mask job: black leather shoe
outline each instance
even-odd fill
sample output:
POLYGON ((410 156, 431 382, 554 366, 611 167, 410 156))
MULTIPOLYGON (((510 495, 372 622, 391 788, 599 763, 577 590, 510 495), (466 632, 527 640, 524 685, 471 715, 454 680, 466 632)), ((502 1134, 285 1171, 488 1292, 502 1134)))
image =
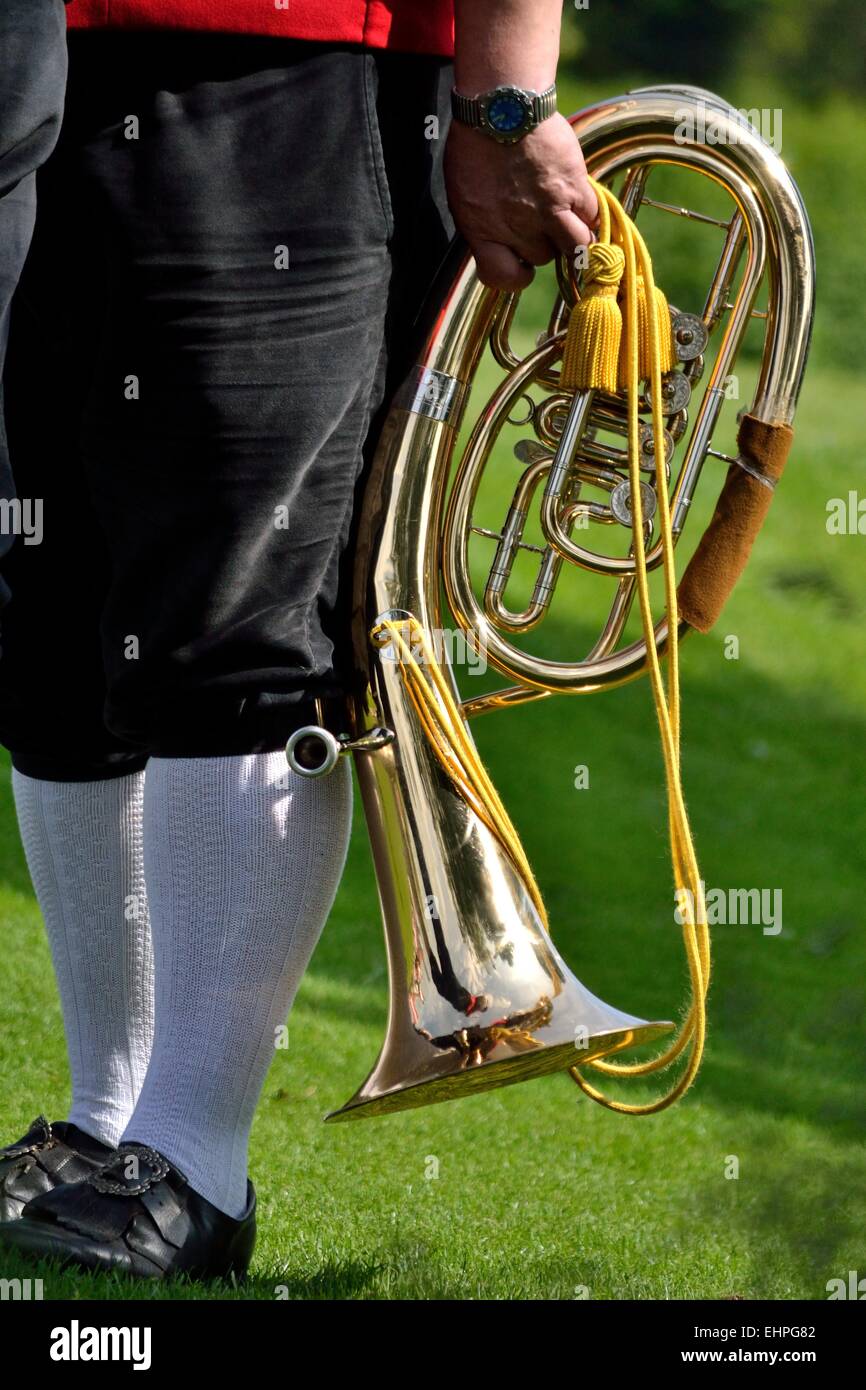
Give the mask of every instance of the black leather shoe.
POLYGON ((198 1278, 213 1278, 246 1272, 254 1248, 256 1232, 256 1201, 253 1186, 248 1182, 247 1209, 239 1220, 226 1215, 191 1188, 185 1177, 156 1150, 131 1141, 120 1145, 109 1160, 76 1185, 59 1187, 32 1200, 19 1220, 0 1225, 0 1243, 25 1254, 59 1259, 63 1264, 153 1278, 185 1273, 198 1278))
POLYGON ((49 1123, 41 1114, 20 1140, 0 1150, 0 1222, 17 1221, 29 1201, 62 1185, 80 1182, 108 1160, 115 1151, 67 1122, 49 1123))

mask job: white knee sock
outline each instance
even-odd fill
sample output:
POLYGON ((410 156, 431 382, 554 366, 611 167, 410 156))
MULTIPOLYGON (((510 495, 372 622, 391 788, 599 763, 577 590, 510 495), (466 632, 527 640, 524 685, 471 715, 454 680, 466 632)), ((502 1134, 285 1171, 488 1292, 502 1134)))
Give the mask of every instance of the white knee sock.
POLYGON ((352 809, 351 772, 344 759, 330 776, 312 781, 289 771, 282 751, 258 755, 176 759, 152 758, 148 764, 144 814, 145 866, 155 957, 156 1027, 151 1063, 124 1139, 152 1145, 184 1172, 193 1188, 230 1216, 239 1217, 246 1207, 247 1147, 253 1116, 278 1036, 332 905, 347 853, 352 809))
POLYGON ((153 1033, 153 973, 142 855, 142 814, 145 772, 109 780, 71 783, 36 780, 13 770, 13 788, 22 839, 34 888, 43 914, 59 990, 71 1070, 73 1101, 69 1119, 92 1137, 115 1146, 132 1113, 147 1069, 153 1033))

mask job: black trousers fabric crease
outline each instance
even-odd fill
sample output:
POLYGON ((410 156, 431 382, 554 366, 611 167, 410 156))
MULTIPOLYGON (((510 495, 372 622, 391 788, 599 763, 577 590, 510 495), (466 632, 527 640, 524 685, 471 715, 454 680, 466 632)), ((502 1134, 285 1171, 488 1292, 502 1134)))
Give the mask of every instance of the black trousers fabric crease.
MULTIPOLYGON (((0 0, 0 383, 6 354, 11 305, 32 237, 36 203, 36 171, 55 147, 63 109, 66 68, 66 24, 63 0, 0 0)), ((7 553, 16 536, 15 513, 9 505, 15 498, 3 420, 2 384, 0 388, 0 502, 3 506, 0 528, 0 558, 7 553)), ((8 601, 9 591, 0 569, 0 608, 8 601)))
POLYGON ((219 35, 87 34, 72 37, 66 113, 58 147, 39 175, 37 228, 14 307, 6 379, 10 456, 20 496, 43 499, 43 539, 39 545, 16 543, 2 568, 13 597, 4 613, 0 670, 0 734, 19 770, 37 777, 80 781, 127 773, 156 756, 218 755, 273 750, 312 715, 312 697, 338 695, 347 687, 350 525, 371 422, 407 363, 407 329, 452 232, 440 175, 451 67, 445 60, 331 45, 219 35), (429 140, 431 114, 441 119, 440 140, 429 140))

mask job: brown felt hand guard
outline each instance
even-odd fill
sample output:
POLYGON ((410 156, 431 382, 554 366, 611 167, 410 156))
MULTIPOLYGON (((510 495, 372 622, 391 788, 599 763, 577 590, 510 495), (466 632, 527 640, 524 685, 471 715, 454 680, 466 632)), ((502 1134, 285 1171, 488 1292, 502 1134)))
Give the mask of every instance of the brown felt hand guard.
POLYGON ((687 567, 678 589, 679 615, 694 628, 705 633, 715 624, 745 566, 772 499, 772 487, 782 474, 793 438, 793 430, 786 424, 766 424, 747 414, 741 418, 737 441, 740 458, 747 467, 768 480, 771 486, 761 482, 738 464, 731 464, 712 518, 687 567))

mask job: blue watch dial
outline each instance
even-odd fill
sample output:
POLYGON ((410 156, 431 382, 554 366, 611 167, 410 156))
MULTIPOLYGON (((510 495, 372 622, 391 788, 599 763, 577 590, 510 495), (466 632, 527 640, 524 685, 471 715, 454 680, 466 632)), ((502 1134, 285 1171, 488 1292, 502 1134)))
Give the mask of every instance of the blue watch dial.
POLYGON ((508 94, 504 94, 495 97, 488 105, 486 111, 487 120, 491 127, 500 133, 509 134, 521 129, 526 124, 527 114, 525 105, 515 96, 508 94))

